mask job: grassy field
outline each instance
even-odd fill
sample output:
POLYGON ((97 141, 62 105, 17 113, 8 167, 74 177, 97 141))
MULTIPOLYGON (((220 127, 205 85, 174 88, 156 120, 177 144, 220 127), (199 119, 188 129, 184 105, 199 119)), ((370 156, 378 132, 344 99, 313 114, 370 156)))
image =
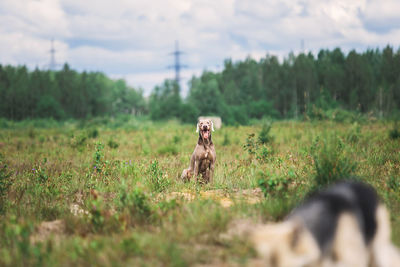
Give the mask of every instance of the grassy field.
POLYGON ((70 266, 135 266, 244 265, 257 257, 247 239, 237 236, 225 237, 232 222, 244 219, 255 222, 278 221, 311 190, 342 177, 355 177, 373 185, 391 211, 394 242, 400 245, 400 138, 389 137, 394 124, 382 122, 343 124, 331 122, 276 122, 270 125, 259 122, 251 126, 225 127, 212 133, 217 153, 217 160, 214 183, 205 185, 181 182, 178 177, 187 166, 197 140, 195 125, 182 125, 174 121, 164 123, 130 120, 120 123, 106 124, 96 120, 86 123, 69 123, 47 126, 31 124, 8 124, 0 130, 0 266, 70 266))

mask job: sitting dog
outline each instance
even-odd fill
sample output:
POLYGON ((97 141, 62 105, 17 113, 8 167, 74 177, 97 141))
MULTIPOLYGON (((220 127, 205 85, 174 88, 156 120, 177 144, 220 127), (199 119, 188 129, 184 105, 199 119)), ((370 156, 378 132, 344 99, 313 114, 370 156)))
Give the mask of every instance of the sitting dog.
POLYGON ((198 182, 198 177, 200 174, 204 183, 212 182, 214 171, 216 158, 216 154, 213 142, 212 143, 211 132, 214 131, 212 120, 206 119, 204 120, 200 120, 197 124, 197 130, 195 131, 199 133, 199 138, 196 146, 192 155, 191 155, 189 168, 183 170, 181 177, 184 181, 189 181, 193 176, 198 182))
POLYGON ((390 234, 390 220, 388 212, 384 205, 379 202, 376 192, 373 188, 363 183, 346 181, 338 183, 325 190, 310 196, 304 203, 292 211, 284 222, 260 226, 252 231, 251 239, 259 255, 265 260, 266 266, 341 266, 348 267, 360 266, 391 267, 400 266, 400 257, 397 248, 391 243, 390 234))

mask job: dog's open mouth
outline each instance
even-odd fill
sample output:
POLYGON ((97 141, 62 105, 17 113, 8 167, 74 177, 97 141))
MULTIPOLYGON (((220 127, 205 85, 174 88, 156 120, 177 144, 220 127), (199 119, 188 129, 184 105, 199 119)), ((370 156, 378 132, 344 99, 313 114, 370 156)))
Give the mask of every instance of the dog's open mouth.
POLYGON ((203 139, 208 139, 210 135, 210 131, 208 130, 204 130, 203 129, 202 134, 203 139))

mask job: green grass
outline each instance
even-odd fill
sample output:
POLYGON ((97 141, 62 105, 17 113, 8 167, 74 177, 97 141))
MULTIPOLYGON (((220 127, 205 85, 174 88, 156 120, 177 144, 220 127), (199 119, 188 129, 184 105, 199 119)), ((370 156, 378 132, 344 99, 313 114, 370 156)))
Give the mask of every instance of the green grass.
POLYGON ((365 122, 361 124, 327 122, 300 122, 286 121, 276 122, 268 129, 261 123, 250 126, 223 127, 212 134, 217 153, 214 184, 200 185, 193 182, 184 183, 178 179, 182 170, 188 166, 190 156, 196 144, 197 136, 193 125, 182 125, 176 122, 155 123, 147 121, 127 120, 119 125, 118 121, 96 119, 87 122, 58 124, 42 122, 6 123, 7 127, 0 130, 0 148, 2 156, 0 163, 1 210, 0 215, 0 266, 38 265, 43 266, 66 265, 126 266, 131 265, 182 266, 213 263, 242 264, 254 257, 254 251, 245 240, 233 239, 229 242, 221 238, 231 221, 242 218, 263 222, 280 220, 313 188, 347 176, 357 177, 374 186, 391 211, 395 243, 400 244, 400 201, 400 141, 390 135, 392 124, 384 122, 365 122), (31 241, 39 234, 41 222, 59 220, 65 222, 65 229, 48 236, 40 242, 31 241), (249 192, 258 187, 262 189, 257 203, 250 202, 248 194, 238 197, 239 192, 249 192), (81 212, 78 216, 71 213, 71 205, 78 207, 81 212), (231 203, 228 208, 222 204, 231 203))

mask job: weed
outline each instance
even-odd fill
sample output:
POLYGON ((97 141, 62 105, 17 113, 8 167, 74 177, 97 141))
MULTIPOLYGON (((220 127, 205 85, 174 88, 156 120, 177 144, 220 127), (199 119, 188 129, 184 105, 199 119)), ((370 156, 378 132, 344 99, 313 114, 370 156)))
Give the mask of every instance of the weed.
POLYGON ((77 149, 82 152, 86 143, 87 139, 87 135, 83 132, 82 131, 79 135, 75 136, 72 137, 71 143, 71 147, 77 149))
POLYGON ((400 177, 396 177, 395 175, 391 175, 388 180, 387 185, 389 188, 395 192, 398 192, 400 188, 400 177))
POLYGON ((170 184, 170 182, 164 175, 164 174, 160 168, 157 160, 154 160, 150 165, 148 169, 148 182, 150 187, 152 191, 157 192, 162 192, 166 190, 170 184))
POLYGON ((108 144, 107 142, 108 146, 112 149, 115 149, 119 147, 119 144, 115 141, 113 139, 109 139, 108 144))
POLYGON ((104 145, 100 142, 96 142, 95 147, 95 151, 93 157, 94 160, 93 167, 94 170, 99 173, 102 172, 103 169, 105 164, 104 157, 104 151, 103 153, 104 145))
POLYGON ((258 145, 256 141, 255 140, 255 135, 256 134, 253 133, 249 134, 244 145, 243 146, 244 150, 245 150, 251 155, 255 155, 258 148, 258 145))
POLYGON ((270 157, 273 153, 272 149, 264 145, 257 151, 257 159, 261 161, 266 162, 270 157))
POLYGON ((0 214, 4 211, 7 198, 8 191, 12 184, 12 180, 10 179, 11 175, 11 173, 8 169, 8 165, 4 162, 3 156, 0 152, 0 214))
POLYGON ((350 129, 347 134, 346 138, 348 142, 353 143, 357 143, 355 142, 359 141, 361 134, 361 129, 360 125, 356 122, 354 123, 353 123, 350 129))
POLYGON ((397 121, 396 121, 393 126, 393 128, 389 131, 389 135, 390 139, 395 140, 400 138, 400 132, 397 121))
POLYGON ((262 128, 259 134, 258 138, 258 142, 261 144, 265 144, 271 142, 273 139, 271 135, 270 137, 270 131, 272 127, 272 122, 270 121, 266 121, 262 124, 262 128))
POLYGON ((38 139, 39 143, 44 143, 46 141, 46 137, 45 137, 42 135, 40 135, 38 139))
POLYGON ((152 214, 152 209, 148 198, 145 194, 141 189, 137 187, 131 192, 129 192, 125 183, 122 183, 121 187, 119 191, 119 202, 118 204, 121 215, 119 220, 122 221, 125 226, 134 225, 139 223, 143 223, 147 221, 151 218, 152 214))
POLYGON ((222 146, 227 146, 231 144, 231 142, 229 138, 229 136, 227 132, 225 132, 224 137, 222 144, 222 146))
POLYGON ((314 179, 314 187, 318 188, 326 186, 338 180, 351 177, 356 169, 357 165, 351 158, 346 155, 345 145, 339 137, 335 134, 330 134, 332 135, 327 135, 322 139, 318 137, 315 140, 311 148, 311 154, 313 159, 314 165, 316 172, 314 179))
POLYGON ((35 132, 34 128, 30 127, 28 130, 28 136, 32 139, 34 139, 36 135, 36 130, 35 132))
POLYGON ((178 135, 174 135, 172 141, 173 144, 177 144, 181 142, 181 136, 178 135))
POLYGON ((265 197, 271 197, 271 196, 275 197, 275 196, 287 198, 288 196, 288 190, 289 186, 293 180, 294 176, 294 173, 289 173, 291 174, 286 177, 285 177, 278 175, 270 175, 263 172, 259 172, 258 185, 262 191, 265 197))
POLYGON ((88 130, 87 133, 88 138, 94 139, 98 137, 99 136, 99 132, 97 128, 92 128, 88 130))

